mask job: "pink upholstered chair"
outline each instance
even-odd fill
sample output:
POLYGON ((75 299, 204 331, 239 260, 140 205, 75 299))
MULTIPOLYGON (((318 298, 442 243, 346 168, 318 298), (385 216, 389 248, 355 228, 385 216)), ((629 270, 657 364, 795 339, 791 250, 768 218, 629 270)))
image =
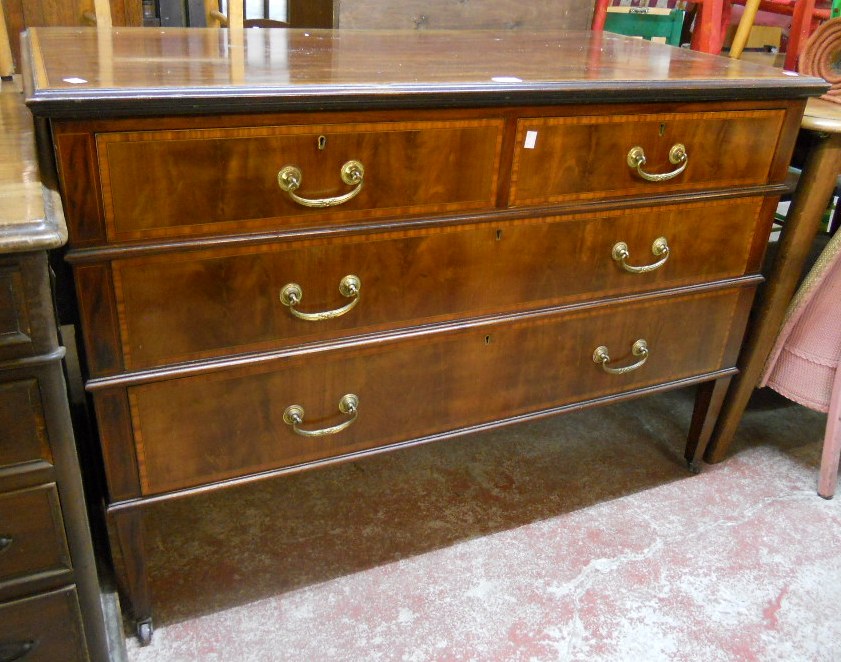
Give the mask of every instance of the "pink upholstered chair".
POLYGON ((841 450, 841 372, 838 368, 841 357, 841 232, 837 232, 821 253, 817 261, 798 290, 788 310, 779 335, 766 365, 760 386, 768 386, 784 396, 811 409, 828 413, 818 483, 818 495, 828 499, 833 497, 836 487, 841 450))

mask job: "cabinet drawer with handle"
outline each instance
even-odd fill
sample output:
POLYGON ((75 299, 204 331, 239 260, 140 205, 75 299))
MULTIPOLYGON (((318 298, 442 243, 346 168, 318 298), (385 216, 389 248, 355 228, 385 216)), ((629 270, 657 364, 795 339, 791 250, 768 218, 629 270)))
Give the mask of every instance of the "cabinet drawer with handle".
POLYGON ((90 659, 84 636, 79 602, 75 588, 69 587, 59 590, 0 605, 0 660, 28 662, 88 662, 90 659))
MULTIPOLYGON (((605 212, 597 216, 576 215, 327 240, 200 251, 114 260, 111 265, 116 303, 114 336, 121 334, 123 364, 128 369, 141 369, 178 361, 219 356, 232 352, 257 351, 370 331, 453 319, 459 316, 491 314, 646 291, 739 276, 755 269, 762 199, 743 199, 605 212)), ((91 290, 83 299, 97 302, 105 295, 91 290)), ((88 352, 95 360, 97 347, 88 352)))
POLYGON ((540 313, 446 331, 282 357, 127 387, 142 494, 149 495, 445 433, 669 381, 711 373, 734 364, 739 339, 732 340, 731 321, 743 322, 753 287, 710 290, 673 296, 652 295, 631 302, 540 313))
POLYGON ((70 578, 71 565, 57 492, 54 483, 6 493, 0 493, 0 590, 7 583, 36 573, 53 575, 59 580, 63 574, 65 580, 70 578))
POLYGON ((309 224, 325 224, 387 216, 487 209, 495 206, 503 123, 500 118, 415 122, 386 122, 101 133, 96 138, 108 240, 113 241, 237 232, 309 224))
POLYGON ((521 119, 518 124, 509 204, 520 206, 609 197, 639 196, 728 187, 766 184, 777 147, 775 143, 786 114, 781 110, 753 110, 709 112, 541 118, 521 119))

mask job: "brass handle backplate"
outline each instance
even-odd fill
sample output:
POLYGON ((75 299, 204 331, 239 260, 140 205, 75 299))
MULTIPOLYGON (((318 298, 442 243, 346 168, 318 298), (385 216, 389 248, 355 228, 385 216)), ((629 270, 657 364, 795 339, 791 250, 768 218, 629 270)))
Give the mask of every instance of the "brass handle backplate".
POLYGON ((670 164, 679 165, 678 168, 670 172, 660 174, 648 173, 642 169, 647 161, 643 148, 639 146, 635 146, 628 152, 626 160, 629 167, 635 170, 639 176, 648 181, 655 182, 660 182, 672 179, 682 173, 688 164, 688 157, 684 144, 677 143, 670 148, 669 157, 670 164))
POLYGON ((279 187, 289 195, 292 200, 303 206, 313 208, 321 208, 337 206, 345 203, 357 196, 362 189, 364 177, 364 167, 360 161, 350 160, 341 167, 340 174, 343 183, 356 187, 345 194, 333 197, 316 199, 310 199, 299 196, 296 192, 301 185, 303 177, 301 169, 294 165, 286 165, 278 173, 277 178, 279 187))
POLYGON ((339 291, 342 296, 353 299, 349 303, 337 309, 313 313, 305 313, 297 310, 295 306, 301 301, 303 294, 301 286, 296 283, 289 283, 283 286, 280 292, 280 300, 283 305, 287 306, 295 317, 308 321, 319 321, 333 319, 344 315, 358 304, 361 287, 360 277, 350 274, 342 278, 339 284, 339 291))
POLYGON ((669 258, 670 250, 667 241, 665 237, 658 237, 653 243, 651 248, 652 254, 656 257, 662 257, 656 262, 648 265, 638 266, 629 265, 626 261, 630 256, 628 245, 624 242, 618 242, 613 246, 612 253, 612 258, 620 264, 625 271, 632 273, 645 273, 653 271, 663 266, 669 258))
POLYGON ((595 364, 600 364, 603 370, 608 373, 618 375, 625 374, 640 368, 646 361, 649 355, 649 351, 647 343, 644 339, 639 339, 632 345, 632 354, 636 357, 641 357, 639 361, 631 365, 619 368, 613 368, 608 366, 610 359, 609 353, 607 347, 603 346, 597 347, 593 354, 593 360, 595 364))
POLYGON ((353 424, 357 417, 358 413, 359 397, 353 394, 346 394, 341 399, 338 406, 339 410, 342 414, 350 416, 349 420, 331 427, 315 430, 306 430, 299 427, 303 422, 304 418, 304 408, 300 405, 294 404, 286 408, 283 415, 283 419, 286 424, 291 426, 294 432, 300 436, 311 437, 318 437, 332 435, 341 432, 353 424))

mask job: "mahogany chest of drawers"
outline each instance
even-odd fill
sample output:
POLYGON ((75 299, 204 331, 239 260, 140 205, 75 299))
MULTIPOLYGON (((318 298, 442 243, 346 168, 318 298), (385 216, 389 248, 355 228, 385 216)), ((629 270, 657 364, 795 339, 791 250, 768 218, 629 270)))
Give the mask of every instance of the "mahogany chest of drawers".
POLYGON ((49 121, 70 233, 68 259, 72 265, 108 489, 108 513, 125 562, 122 581, 144 642, 152 635, 142 539, 142 511, 145 504, 399 447, 691 384, 700 385, 685 457, 694 468, 737 360, 775 205, 781 192, 805 99, 823 88, 821 81, 605 34, 456 32, 34 30, 29 34, 30 108, 49 121))

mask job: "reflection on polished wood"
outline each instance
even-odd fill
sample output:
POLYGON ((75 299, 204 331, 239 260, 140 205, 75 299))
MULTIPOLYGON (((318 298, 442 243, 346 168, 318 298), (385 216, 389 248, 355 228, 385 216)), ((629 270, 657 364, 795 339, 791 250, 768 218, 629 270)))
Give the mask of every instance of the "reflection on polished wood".
POLYGON ((775 70, 604 33, 260 30, 34 30, 28 39, 33 67, 27 101, 38 117, 48 118, 67 211, 72 265, 108 492, 104 497, 123 562, 119 576, 143 643, 150 643, 152 605, 146 577, 142 509, 152 503, 492 427, 693 384, 702 384, 684 456, 693 464, 702 456, 739 353, 774 209, 781 193, 806 98, 827 88, 819 79, 784 76, 775 70), (318 209, 294 203, 278 185, 278 174, 295 165, 302 199, 333 199, 349 192, 340 168, 352 159, 364 164, 364 188, 338 206, 318 209), (341 316, 315 321, 293 317, 281 293, 293 282, 305 293, 301 312, 341 310, 348 302, 336 284, 352 273, 362 284, 357 304, 341 316), (670 259, 651 273, 629 273, 612 256, 618 241, 642 257, 660 236, 667 239, 670 259), (674 171, 668 155, 677 143, 686 146, 687 166, 664 181, 649 181, 626 161, 634 145, 645 149, 647 174, 674 171), (637 368, 611 375, 592 359, 599 346, 610 347, 611 365, 637 368), (359 396, 351 426, 335 404, 346 393, 359 396), (294 430, 284 413, 291 404, 306 408, 305 425, 294 430), (649 346, 644 366, 632 347, 640 338, 649 346), (304 440, 300 430, 338 433, 304 440))
POLYGON ((66 229, 50 161, 45 153, 36 151, 35 135, 44 136, 42 119, 36 124, 26 108, 18 81, 3 82, 0 91, 0 539, 0 553, 0 658, 103 662, 109 659, 100 592, 62 364, 65 351, 58 336, 52 276, 46 250, 64 244, 66 229), (26 645, 37 642, 31 657, 26 645))
POLYGON ((77 101, 85 100, 102 112, 115 111, 142 97, 148 103, 132 106, 132 113, 197 112, 196 99, 205 101, 200 110, 248 108, 292 108, 317 95, 334 107, 358 103, 428 105, 446 95, 451 104, 460 98, 471 104, 505 103, 515 91, 519 102, 549 103, 593 98, 635 101, 686 98, 707 99, 807 96, 826 88, 819 79, 789 76, 756 64, 708 57, 688 50, 603 33, 581 32, 464 31, 404 31, 257 30, 235 31, 200 29, 145 30, 128 28, 105 31, 54 28, 30 30, 33 53, 34 87, 28 100, 35 113, 78 112, 77 101), (112 58, 107 63, 98 56, 98 39, 110 38, 112 58))
POLYGON ((57 247, 66 241, 66 231, 57 192, 43 184, 36 155, 33 119, 23 105, 19 78, 0 83, 0 248, 3 252, 57 247))

